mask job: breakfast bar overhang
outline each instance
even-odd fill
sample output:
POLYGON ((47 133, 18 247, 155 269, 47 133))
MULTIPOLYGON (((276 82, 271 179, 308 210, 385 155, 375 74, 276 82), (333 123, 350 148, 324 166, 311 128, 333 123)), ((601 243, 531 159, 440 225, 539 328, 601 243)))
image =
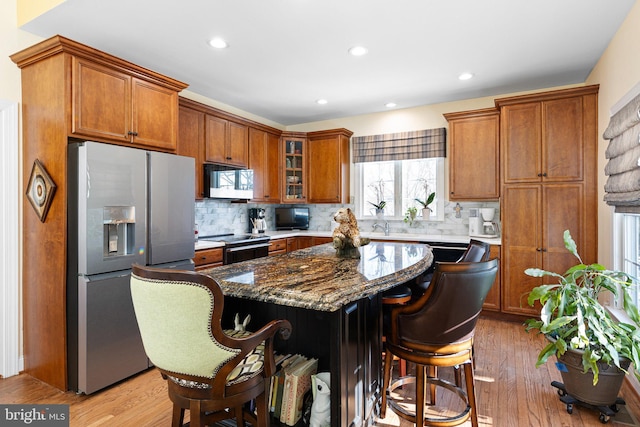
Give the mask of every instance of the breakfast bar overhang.
POLYGON ((288 319, 293 325, 292 337, 275 345, 278 353, 298 353, 319 359, 318 371, 331 372, 331 426, 364 426, 370 423, 380 395, 381 382, 382 319, 381 292, 416 279, 429 268, 434 258, 429 245, 388 242, 372 242, 358 249, 359 257, 353 258, 339 257, 331 244, 320 245, 284 254, 201 271, 217 280, 225 295, 224 323, 232 326, 234 314, 239 313, 241 317, 251 314, 250 330, 275 319, 288 319))

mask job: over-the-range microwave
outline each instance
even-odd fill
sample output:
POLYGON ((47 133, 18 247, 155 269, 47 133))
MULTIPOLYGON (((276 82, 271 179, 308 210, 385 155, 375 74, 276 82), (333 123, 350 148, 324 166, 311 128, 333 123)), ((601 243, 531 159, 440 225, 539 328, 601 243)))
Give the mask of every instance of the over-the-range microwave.
POLYGON ((210 164, 204 164, 204 197, 209 198, 232 199, 244 199, 248 200, 253 198, 253 170, 249 169, 240 169, 222 165, 210 164))

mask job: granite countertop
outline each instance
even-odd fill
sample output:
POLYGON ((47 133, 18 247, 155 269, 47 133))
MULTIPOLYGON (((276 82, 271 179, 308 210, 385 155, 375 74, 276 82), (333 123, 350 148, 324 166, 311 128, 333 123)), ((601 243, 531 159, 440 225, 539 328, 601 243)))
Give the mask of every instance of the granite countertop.
POLYGON ((307 308, 322 311, 336 311, 348 303, 370 296, 417 277, 432 264, 433 256, 430 248, 424 244, 418 244, 387 242, 373 242, 359 249, 360 259, 338 258, 332 244, 324 244, 288 253, 199 271, 212 277, 220 284, 225 295, 296 307, 307 308))

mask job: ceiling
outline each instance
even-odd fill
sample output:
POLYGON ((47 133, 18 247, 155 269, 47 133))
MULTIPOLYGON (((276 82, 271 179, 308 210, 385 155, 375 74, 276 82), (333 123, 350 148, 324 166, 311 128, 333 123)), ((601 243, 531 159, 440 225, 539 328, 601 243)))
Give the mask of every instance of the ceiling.
POLYGON ((402 108, 572 84, 584 82, 636 0, 249 0, 67 0, 60 5, 24 25, 23 29, 44 38, 59 34, 185 82, 192 92, 276 122, 284 126, 389 110, 384 104, 392 101, 402 108), (216 36, 225 38, 230 46, 220 51, 210 47, 207 41, 216 36), (354 58, 346 51, 355 44, 368 48, 368 55, 354 58), (472 80, 460 81, 457 76, 463 72, 474 73, 472 80), (317 99, 327 99, 327 105, 316 104, 317 99))

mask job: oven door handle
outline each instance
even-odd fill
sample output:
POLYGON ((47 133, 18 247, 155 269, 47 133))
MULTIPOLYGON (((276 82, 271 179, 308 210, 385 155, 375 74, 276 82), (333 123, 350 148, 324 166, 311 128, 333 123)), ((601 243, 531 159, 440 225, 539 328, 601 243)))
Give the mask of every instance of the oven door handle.
POLYGON ((257 249, 262 248, 266 248, 270 247, 268 242, 266 243, 250 245, 245 245, 227 248, 224 249, 228 252, 237 252, 245 250, 257 249))

